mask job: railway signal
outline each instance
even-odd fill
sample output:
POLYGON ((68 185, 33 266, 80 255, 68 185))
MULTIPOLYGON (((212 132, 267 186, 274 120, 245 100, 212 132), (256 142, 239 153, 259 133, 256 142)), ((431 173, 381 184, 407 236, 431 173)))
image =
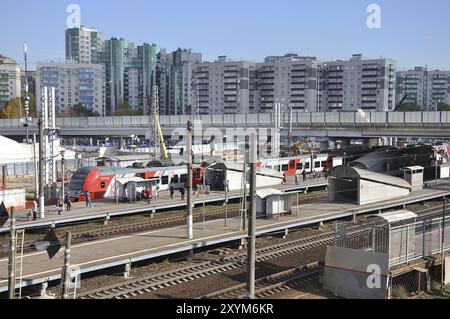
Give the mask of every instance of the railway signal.
POLYGON ((51 259, 58 253, 61 248, 61 243, 54 230, 53 229, 49 231, 41 242, 37 242, 35 245, 36 250, 41 251, 42 251, 46 250, 48 254, 49 259, 51 259))

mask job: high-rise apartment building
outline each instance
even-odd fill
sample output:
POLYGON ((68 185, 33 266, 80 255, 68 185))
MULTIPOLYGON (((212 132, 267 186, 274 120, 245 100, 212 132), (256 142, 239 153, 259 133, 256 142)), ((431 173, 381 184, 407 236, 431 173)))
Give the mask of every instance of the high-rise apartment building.
POLYGON ((195 93, 192 86, 193 65, 198 64, 202 62, 202 55, 199 53, 195 53, 190 50, 183 49, 179 49, 169 54, 161 54, 159 63, 158 82, 160 90, 160 110, 162 114, 169 115, 178 115, 195 113, 195 93))
POLYGON ((104 65, 106 69, 106 114, 113 115, 119 106, 124 103, 128 103, 133 108, 144 114, 148 114, 150 104, 154 86, 157 84, 157 67, 161 50, 158 46, 146 44, 137 47, 133 44, 121 39, 113 38, 104 42, 103 50, 98 53, 96 62, 104 65))
POLYGON ((97 57, 97 53, 102 50, 102 46, 103 42, 101 33, 95 29, 82 26, 79 28, 72 28, 66 29, 65 34, 66 56, 66 60, 77 63, 95 63, 97 57))
POLYGON ((105 115, 105 98, 106 94, 105 85, 105 68, 99 64, 86 64, 64 63, 46 62, 48 63, 37 63, 36 70, 36 98, 37 110, 39 113, 42 108, 41 92, 43 87, 55 87, 55 92, 56 108, 58 113, 63 113, 75 105, 80 104, 86 108, 97 112, 101 115, 105 115))
POLYGON ((312 112, 318 110, 318 63, 314 57, 300 57, 295 54, 288 54, 284 56, 279 56, 267 57, 264 63, 257 64, 257 73, 256 77, 257 87, 258 105, 255 109, 260 112, 269 112, 273 111, 275 103, 280 103, 282 111, 287 111, 290 107, 294 111, 307 111, 312 112))
POLYGON ((200 114, 221 114, 248 113, 254 109, 254 95, 250 94, 250 77, 254 72, 257 64, 244 61, 232 61, 221 55, 218 60, 213 63, 206 62, 194 65, 193 69, 192 86, 195 91, 195 113, 200 114))
POLYGON ((438 71, 440 70, 430 71, 424 67, 417 67, 413 70, 397 72, 397 103, 413 104, 418 106, 425 111, 431 111, 436 110, 439 104, 450 104, 450 71, 438 71))
POLYGON ((320 106, 320 111, 330 112, 339 111, 352 111, 360 109, 364 111, 391 111, 395 109, 395 61, 388 59, 363 59, 362 55, 356 54, 349 60, 343 61, 322 62, 320 70, 320 85, 319 87, 321 99, 320 106))
POLYGON ((0 107, 11 100, 13 98, 17 97, 21 97, 21 72, 19 64, 15 61, 9 58, 0 55, 0 107))

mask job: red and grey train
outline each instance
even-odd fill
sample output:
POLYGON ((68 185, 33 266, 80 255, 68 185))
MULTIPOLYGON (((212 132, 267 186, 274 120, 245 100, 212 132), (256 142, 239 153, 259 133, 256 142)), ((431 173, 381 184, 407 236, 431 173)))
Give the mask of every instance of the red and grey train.
MULTIPOLYGON (((168 190, 170 183, 174 183, 175 188, 179 188, 186 184, 187 178, 187 166, 180 166, 141 168, 143 169, 129 168, 97 167, 85 167, 77 170, 74 174, 70 182, 69 187, 70 197, 76 200, 84 200, 84 192, 89 191, 93 199, 99 199, 113 197, 115 191, 114 187, 116 179, 122 181, 138 177, 146 181, 152 181, 153 185, 158 185, 161 191, 168 190)), ((256 166, 274 169, 282 173, 287 177, 297 174, 308 173, 326 173, 336 166, 342 165, 342 159, 338 157, 331 157, 326 154, 318 154, 314 156, 306 155, 302 155, 294 157, 273 159, 263 159, 258 162, 256 166)), ((195 165, 193 171, 193 185, 202 185, 205 167, 199 165, 195 165)))

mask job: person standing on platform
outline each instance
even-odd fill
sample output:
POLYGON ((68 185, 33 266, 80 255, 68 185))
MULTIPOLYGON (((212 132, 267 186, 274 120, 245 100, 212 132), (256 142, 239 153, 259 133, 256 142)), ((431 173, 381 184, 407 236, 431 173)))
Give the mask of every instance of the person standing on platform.
POLYGON ((185 190, 184 185, 181 189, 180 187, 181 199, 183 201, 184 201, 185 195, 185 190))
POLYGON ((170 195, 171 199, 174 199, 174 186, 173 182, 171 182, 169 187, 170 195))
POLYGON ((62 215, 61 214, 63 207, 63 203, 61 199, 61 197, 58 197, 56 204, 56 208, 57 208, 58 215, 62 215))
POLYGON ((303 178, 303 182, 306 182, 307 178, 306 170, 303 170, 302 174, 303 178))
POLYGON ((150 204, 152 199, 152 192, 151 188, 148 188, 146 192, 147 200, 147 204, 150 204))
POLYGON ((70 197, 70 192, 68 192, 65 197, 64 201, 66 206, 66 211, 70 211, 71 209, 71 205, 72 207, 70 197))
POLYGON ((295 184, 298 185, 299 185, 299 179, 297 174, 295 174, 295 184))
POLYGON ((229 193, 230 192, 230 188, 229 187, 230 183, 228 179, 226 182, 226 192, 229 193))
POLYGON ((92 206, 91 195, 89 191, 86 191, 85 198, 86 196, 86 207, 92 208, 92 206))

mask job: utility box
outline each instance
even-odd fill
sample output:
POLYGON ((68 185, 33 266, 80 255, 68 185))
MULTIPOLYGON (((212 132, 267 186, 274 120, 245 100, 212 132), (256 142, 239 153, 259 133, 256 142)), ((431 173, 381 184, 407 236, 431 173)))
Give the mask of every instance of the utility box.
POLYGON ((265 216, 271 218, 277 215, 288 213, 291 211, 292 207, 291 202, 291 198, 289 195, 285 194, 278 190, 274 189, 266 189, 262 190, 258 190, 256 193, 257 196, 256 201, 257 216, 265 216))
POLYGON ((404 170, 404 179, 411 185, 413 193, 415 191, 417 191, 422 190, 424 186, 424 167, 418 166, 415 166, 411 167, 406 167, 404 170))

